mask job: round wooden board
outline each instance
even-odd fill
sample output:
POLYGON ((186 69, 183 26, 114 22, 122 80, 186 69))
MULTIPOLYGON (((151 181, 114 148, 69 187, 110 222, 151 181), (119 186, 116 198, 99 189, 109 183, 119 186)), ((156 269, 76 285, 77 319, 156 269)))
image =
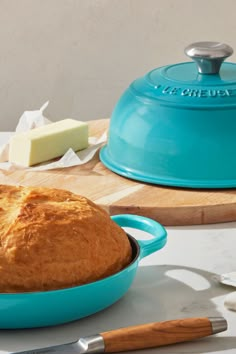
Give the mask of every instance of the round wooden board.
MULTIPOLYGON (((207 224, 232 221, 236 221, 236 189, 206 190, 197 190, 166 187, 155 185, 150 185, 130 180, 117 175, 106 168, 100 163, 98 152, 95 157, 87 164, 76 167, 40 172, 20 170, 10 171, 0 171, 0 183, 25 185, 44 186, 65 189, 84 195, 107 210, 111 215, 127 213, 142 215, 152 218, 167 226, 182 225, 207 224)), ((90 131, 90 136, 100 136, 103 132, 107 130, 109 123, 108 119, 89 121, 90 131)))

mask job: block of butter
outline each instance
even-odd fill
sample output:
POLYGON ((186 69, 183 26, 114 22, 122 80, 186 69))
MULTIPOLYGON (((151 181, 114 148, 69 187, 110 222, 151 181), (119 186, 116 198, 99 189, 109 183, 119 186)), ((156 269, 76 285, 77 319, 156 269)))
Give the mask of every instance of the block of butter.
POLYGON ((88 147, 88 123, 70 119, 65 119, 60 121, 53 123, 21 133, 16 134, 10 139, 9 150, 9 162, 26 167, 50 160, 63 155, 70 147, 75 151, 84 149, 88 147))

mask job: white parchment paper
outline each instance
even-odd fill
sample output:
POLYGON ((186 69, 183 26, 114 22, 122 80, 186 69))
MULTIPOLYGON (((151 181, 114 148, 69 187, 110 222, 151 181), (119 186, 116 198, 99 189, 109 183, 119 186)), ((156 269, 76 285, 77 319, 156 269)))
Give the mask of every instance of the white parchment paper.
MULTIPOLYGON (((8 162, 9 150, 9 141, 5 144, 0 147, 0 169, 9 170, 23 169, 26 170, 42 171, 61 168, 64 168, 81 165, 86 163, 92 159, 98 149, 106 142, 107 138, 106 132, 104 132, 100 138, 89 137, 89 148, 76 152, 71 149, 68 150, 60 159, 46 162, 36 166, 28 167, 24 167, 12 164, 13 163, 8 162)), ((38 127, 52 123, 51 121, 44 117, 43 113, 50 102, 46 102, 39 110, 31 111, 25 111, 20 118, 15 130, 12 134, 13 135, 20 132, 24 132, 38 127)))
POLYGON ((219 282, 221 282, 223 284, 232 286, 236 287, 236 271, 233 272, 222 274, 217 277, 219 282))

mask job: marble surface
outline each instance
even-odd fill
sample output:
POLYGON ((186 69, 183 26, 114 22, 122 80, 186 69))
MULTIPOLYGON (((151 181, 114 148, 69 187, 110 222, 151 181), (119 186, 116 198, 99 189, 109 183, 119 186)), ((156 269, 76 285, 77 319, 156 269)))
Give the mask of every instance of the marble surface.
MULTIPOLYGON (((229 311, 224 306, 224 300, 227 294, 236 290, 232 287, 219 284, 215 277, 219 274, 236 271, 236 222, 232 223, 185 227, 167 227, 168 241, 165 248, 147 257, 141 261, 134 283, 125 296, 118 302, 109 308, 97 314, 78 321, 60 326, 49 328, 25 330, 0 330, 0 353, 24 350, 51 345, 59 344, 76 340, 81 336, 88 335, 120 327, 156 321, 168 320, 187 317, 212 316, 224 316, 228 322, 228 330, 220 334, 195 341, 154 349, 144 350, 138 353, 149 354, 153 353, 166 354, 199 354, 204 353, 219 354, 223 353, 236 354, 236 312, 229 311)), ((150 237, 141 232, 128 230, 137 238, 150 237)), ((0 144, 3 139, 3 134, 0 138, 0 144)))

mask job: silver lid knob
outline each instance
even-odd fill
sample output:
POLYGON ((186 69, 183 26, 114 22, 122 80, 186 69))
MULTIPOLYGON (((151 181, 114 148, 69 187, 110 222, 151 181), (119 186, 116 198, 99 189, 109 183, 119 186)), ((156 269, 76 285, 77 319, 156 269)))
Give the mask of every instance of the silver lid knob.
POLYGON ((217 42, 198 42, 191 44, 185 48, 185 54, 195 61, 197 65, 198 71, 201 74, 218 74, 222 63, 225 59, 233 54, 233 49, 228 45, 223 43, 217 42))

